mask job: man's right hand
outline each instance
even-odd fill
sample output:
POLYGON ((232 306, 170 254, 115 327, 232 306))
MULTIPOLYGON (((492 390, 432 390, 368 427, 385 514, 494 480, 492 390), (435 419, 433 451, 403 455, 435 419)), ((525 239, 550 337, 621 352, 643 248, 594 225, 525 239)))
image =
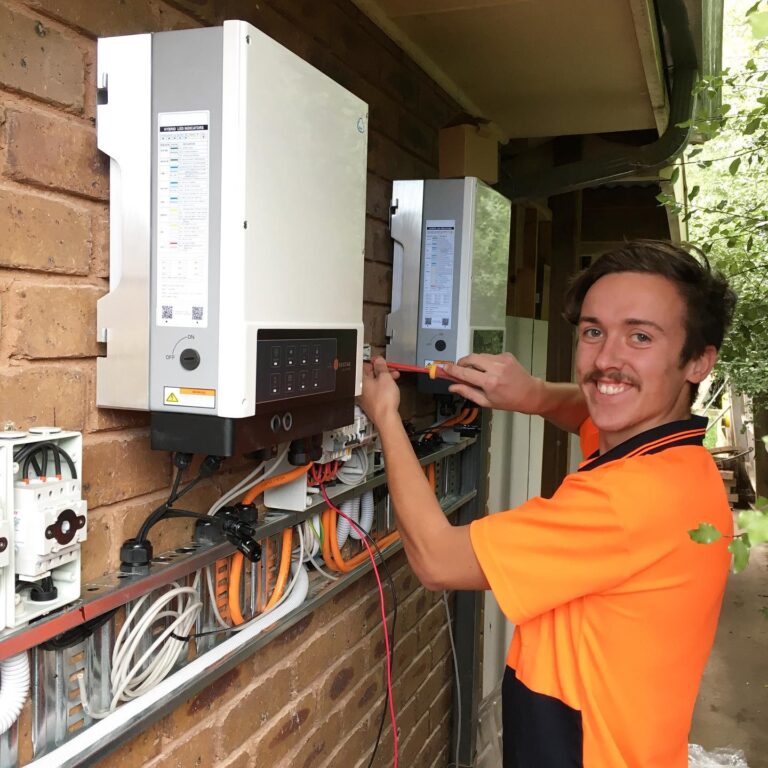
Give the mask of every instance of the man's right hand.
POLYGON ((465 383, 451 385, 449 389, 452 393, 465 397, 483 407, 537 414, 543 381, 532 376, 509 352, 497 355, 485 354, 471 354, 461 359, 455 364, 448 363, 444 365, 445 372, 465 383))

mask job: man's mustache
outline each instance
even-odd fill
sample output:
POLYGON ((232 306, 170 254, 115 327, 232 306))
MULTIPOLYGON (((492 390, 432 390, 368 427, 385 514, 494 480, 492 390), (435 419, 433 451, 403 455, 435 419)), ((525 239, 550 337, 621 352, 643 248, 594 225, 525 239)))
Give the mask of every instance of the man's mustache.
POLYGON ((596 368, 585 374, 582 378, 582 383, 585 384, 595 382, 599 380, 609 380, 617 384, 628 384, 639 389, 641 384, 632 377, 617 371, 611 371, 607 372, 596 368))

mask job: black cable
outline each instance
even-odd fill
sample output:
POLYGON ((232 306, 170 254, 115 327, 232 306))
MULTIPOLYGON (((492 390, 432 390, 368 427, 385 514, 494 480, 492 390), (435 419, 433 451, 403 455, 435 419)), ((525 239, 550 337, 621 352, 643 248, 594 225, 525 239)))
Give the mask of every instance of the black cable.
POLYGON ((61 457, 65 460, 70 471, 72 479, 77 479, 77 473, 73 460, 66 451, 56 444, 49 441, 25 445, 15 454, 14 459, 19 464, 23 463, 21 475, 23 479, 29 479, 29 468, 31 463, 39 477, 45 476, 47 471, 48 451, 50 451, 54 457, 57 475, 61 475, 61 457), (42 458, 42 466, 37 463, 38 453, 42 458))
POLYGON ((165 502, 153 510, 143 522, 136 537, 137 541, 142 542, 146 541, 147 535, 150 529, 164 516, 173 500, 178 497, 178 487, 180 483, 183 471, 183 468, 177 466, 177 469, 172 488, 168 498, 165 502))
MULTIPOLYGON (((30 462, 32 466, 38 477, 44 476, 44 471, 38 463, 36 458, 36 454, 32 453, 34 454, 30 454, 30 462)), ((24 479, 28 479, 28 472, 24 473, 24 479)))
POLYGON ((165 517, 170 510, 173 503, 193 489, 198 483, 209 477, 220 468, 223 457, 209 455, 203 461, 196 477, 179 489, 183 472, 191 462, 191 454, 177 452, 174 457, 177 470, 169 497, 164 503, 151 512, 142 525, 136 537, 137 542, 145 542, 150 529, 158 522, 165 517))
POLYGON ((80 643, 84 641, 111 619, 118 609, 116 608, 83 623, 40 644, 41 648, 47 651, 64 650, 80 643))

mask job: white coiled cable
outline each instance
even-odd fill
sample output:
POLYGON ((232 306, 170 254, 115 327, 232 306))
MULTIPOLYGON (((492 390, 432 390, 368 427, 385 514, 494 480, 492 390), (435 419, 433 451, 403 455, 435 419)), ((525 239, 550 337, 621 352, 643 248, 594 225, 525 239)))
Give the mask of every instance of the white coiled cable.
MULTIPOLYGON (((358 527, 367 534, 370 533, 374 516, 374 500, 372 491, 367 491, 359 498, 360 506, 360 511, 359 520, 356 520, 358 527)), ((364 537, 353 527, 350 531, 350 536, 356 540, 360 540, 364 537)))
POLYGON ((351 522, 358 524, 360 505, 360 496, 347 500, 341 503, 339 509, 342 515, 338 515, 336 528, 338 549, 341 549, 345 544, 349 536, 351 527, 351 522))
POLYGON ((139 599, 128 614, 115 642, 112 657, 112 667, 110 679, 113 694, 109 709, 103 712, 95 712, 86 705, 87 697, 82 673, 77 676, 85 712, 96 720, 105 717, 115 710, 119 702, 137 698, 153 688, 172 671, 182 653, 188 649, 187 641, 173 638, 172 633, 184 638, 191 633, 202 607, 197 587, 199 580, 199 576, 192 587, 183 587, 175 582, 170 583, 171 588, 159 597, 140 615, 141 609, 150 597, 150 592, 139 599), (155 623, 169 619, 169 623, 144 652, 139 655, 139 644, 145 635, 152 635, 152 628, 155 623))
POLYGON ((26 651, 0 661, 0 735, 9 730, 18 719, 26 700, 30 684, 30 674, 28 658, 26 651))

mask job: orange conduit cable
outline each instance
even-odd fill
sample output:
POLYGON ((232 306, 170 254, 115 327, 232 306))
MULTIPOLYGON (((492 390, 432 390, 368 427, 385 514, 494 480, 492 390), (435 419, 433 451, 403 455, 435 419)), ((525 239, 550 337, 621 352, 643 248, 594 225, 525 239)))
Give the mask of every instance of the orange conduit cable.
POLYGON ((275 587, 265 607, 265 611, 271 609, 280 599, 285 589, 290 571, 293 529, 290 527, 283 529, 282 536, 282 548, 279 569, 275 587))
POLYGON ((250 504, 262 493, 269 488, 285 484, 307 473, 312 465, 311 463, 298 467, 283 474, 272 477, 253 486, 245 495, 242 500, 242 504, 250 504))
MULTIPOLYGON (((368 554, 365 550, 354 556, 348 560, 344 560, 338 546, 336 535, 336 526, 337 514, 335 510, 328 510, 329 514, 329 525, 327 530, 324 529, 324 538, 329 540, 332 558, 338 570, 344 573, 348 573, 361 564, 369 560, 368 554)), ((381 550, 400 539, 399 531, 394 531, 375 542, 381 550)))
MULTIPOLYGON (((234 625, 245 623, 240 604, 240 585, 242 577, 244 559, 242 553, 238 552, 233 554, 228 593, 228 603, 232 620, 234 625)), ((311 465, 310 463, 258 483, 248 490, 242 500, 243 504, 250 504, 267 489, 288 483, 308 472, 311 465)), ((264 590, 264 595, 269 592, 268 574, 264 590)), ((290 566, 290 543, 289 545, 287 570, 290 566)), ((288 533, 292 536, 291 528, 288 533)), ((275 602, 280 598, 279 594, 275 602)), ((266 607, 270 607, 269 601, 266 607)))
POLYGON ((237 626, 244 623, 244 618, 241 611, 239 590, 244 561, 243 553, 237 552, 233 555, 230 570, 230 575, 228 599, 229 610, 233 625, 237 626))
MULTIPOLYGON (((331 571, 340 572, 330 548, 330 537, 331 533, 330 529, 331 525, 330 523, 331 515, 335 517, 335 513, 330 508, 326 508, 322 513, 321 522, 323 532, 322 537, 322 553, 325 564, 331 571)), ((334 536, 335 534, 335 524, 334 526, 334 536)))

